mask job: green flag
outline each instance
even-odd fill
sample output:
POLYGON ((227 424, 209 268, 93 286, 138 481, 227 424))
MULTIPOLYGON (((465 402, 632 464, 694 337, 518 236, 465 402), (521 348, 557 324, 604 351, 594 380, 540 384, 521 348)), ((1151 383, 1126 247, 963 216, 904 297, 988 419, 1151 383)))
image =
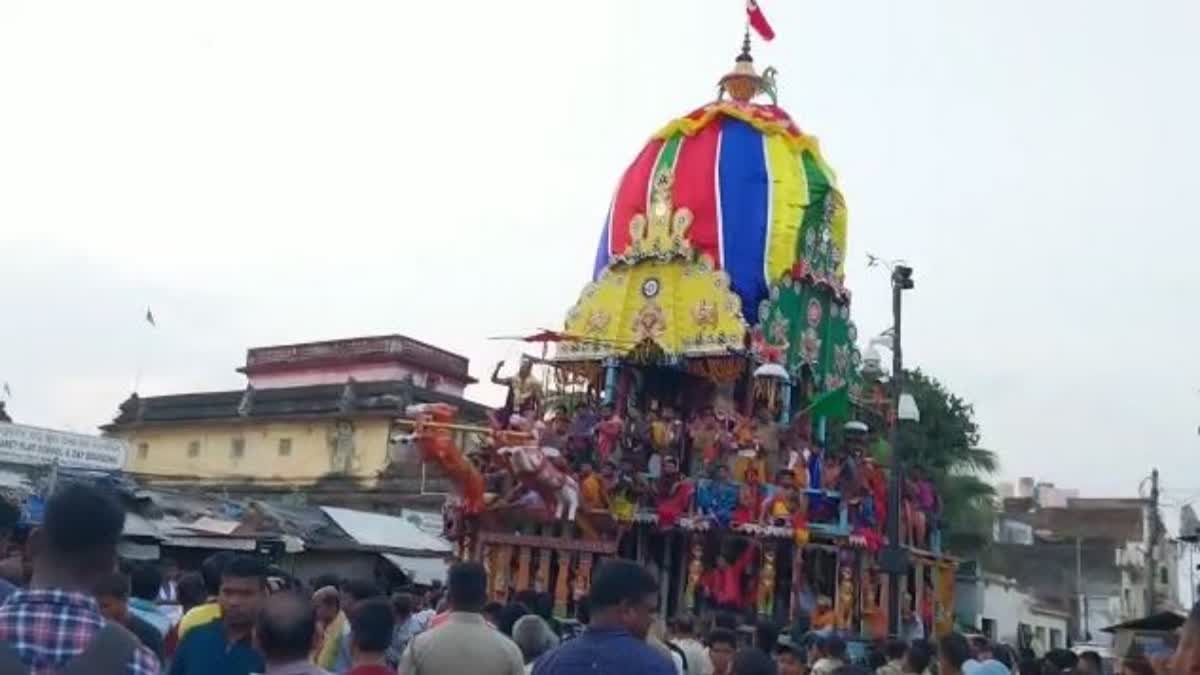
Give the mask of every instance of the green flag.
POLYGON ((839 419, 849 417, 850 405, 847 386, 843 385, 842 387, 826 392, 815 398, 806 410, 813 418, 825 417, 839 419))

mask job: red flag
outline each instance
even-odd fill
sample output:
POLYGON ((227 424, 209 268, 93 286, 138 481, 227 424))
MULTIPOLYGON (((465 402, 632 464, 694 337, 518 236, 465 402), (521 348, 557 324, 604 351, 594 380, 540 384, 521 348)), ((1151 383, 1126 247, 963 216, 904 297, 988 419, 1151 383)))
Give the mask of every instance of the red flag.
POLYGON ((775 32, 760 9, 755 0, 747 0, 746 5, 746 10, 750 26, 766 41, 772 40, 775 36, 775 32))

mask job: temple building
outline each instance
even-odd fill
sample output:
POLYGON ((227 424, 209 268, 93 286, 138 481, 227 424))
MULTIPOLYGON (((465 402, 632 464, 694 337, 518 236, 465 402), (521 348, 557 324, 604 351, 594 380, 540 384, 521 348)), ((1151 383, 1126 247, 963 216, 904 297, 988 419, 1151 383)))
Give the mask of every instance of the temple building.
POLYGON ((322 503, 338 503, 363 507, 400 503, 439 506, 446 489, 417 463, 392 462, 394 438, 402 431, 395 424, 409 404, 441 402, 457 406, 464 421, 485 421, 488 408, 462 398, 465 387, 473 383, 467 358, 404 336, 384 336, 251 348, 240 371, 248 378, 245 389, 140 397, 136 393, 123 402, 115 419, 103 431, 129 442, 125 471, 156 485, 219 489, 250 494, 293 493, 307 497, 319 495, 322 503))

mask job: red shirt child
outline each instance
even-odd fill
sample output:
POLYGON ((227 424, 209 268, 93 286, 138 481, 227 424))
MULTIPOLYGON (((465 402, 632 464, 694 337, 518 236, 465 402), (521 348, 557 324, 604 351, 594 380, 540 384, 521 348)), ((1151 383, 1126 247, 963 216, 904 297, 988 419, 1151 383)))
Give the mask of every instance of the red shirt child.
POLYGON ((745 570, 753 559, 758 546, 752 541, 735 562, 730 563, 723 557, 718 557, 718 568, 708 571, 702 578, 701 583, 715 603, 721 606, 736 607, 742 607, 744 598, 742 576, 745 570))

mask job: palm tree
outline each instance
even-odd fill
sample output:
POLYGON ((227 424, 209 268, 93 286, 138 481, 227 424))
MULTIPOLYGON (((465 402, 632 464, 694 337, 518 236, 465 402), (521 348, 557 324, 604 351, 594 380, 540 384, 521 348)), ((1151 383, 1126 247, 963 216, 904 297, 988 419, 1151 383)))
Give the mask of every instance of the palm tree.
POLYGON ((994 510, 995 490, 986 479, 998 469, 998 458, 993 451, 978 447, 980 436, 972 405, 946 389, 937 379, 918 370, 906 371, 905 389, 915 398, 920 414, 920 422, 902 425, 900 439, 901 455, 907 466, 925 472, 936 485, 942 504, 942 519, 943 543, 947 549, 960 553, 970 553, 983 548, 990 541, 994 510))

